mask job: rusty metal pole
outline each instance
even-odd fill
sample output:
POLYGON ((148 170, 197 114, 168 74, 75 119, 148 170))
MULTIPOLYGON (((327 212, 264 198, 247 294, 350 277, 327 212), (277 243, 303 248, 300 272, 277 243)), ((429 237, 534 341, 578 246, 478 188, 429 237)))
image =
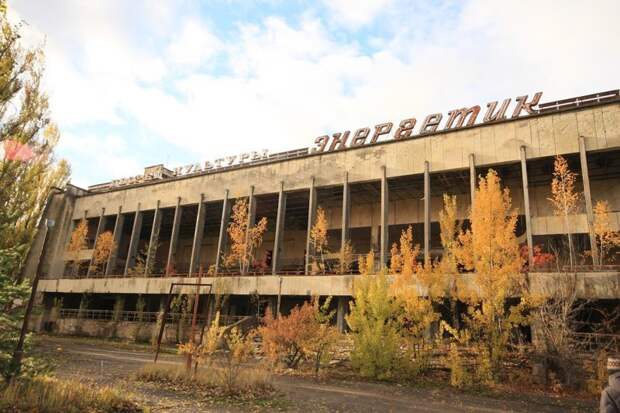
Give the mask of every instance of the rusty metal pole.
POLYGON ((195 298, 193 304, 193 311, 192 322, 190 332, 189 343, 191 343, 190 349, 191 351, 187 354, 187 358, 186 367, 188 371, 191 370, 192 359, 192 355, 193 347, 195 343, 195 332, 197 317, 198 307, 200 295, 200 290, 201 278, 203 269, 201 265, 199 270, 198 277, 198 282, 196 286, 196 291, 195 298))
POLYGON ((171 284, 163 315, 157 342, 156 355, 155 353, 154 363, 157 362, 160 349, 167 317, 170 307, 172 297, 172 293, 175 283, 171 283, 171 284))
MULTIPOLYGON (((45 227, 44 242, 40 253, 37 268, 32 284, 31 293, 29 298, 24 316, 17 345, 12 357, 11 363, 13 368, 10 378, 11 381, 18 376, 21 368, 21 364, 23 356, 23 348, 28 328, 29 321, 35 300, 39 281, 43 265, 43 260, 49 239, 49 230, 54 227, 55 221, 46 218, 45 227)), ((51 198, 51 193, 47 198, 51 198)))

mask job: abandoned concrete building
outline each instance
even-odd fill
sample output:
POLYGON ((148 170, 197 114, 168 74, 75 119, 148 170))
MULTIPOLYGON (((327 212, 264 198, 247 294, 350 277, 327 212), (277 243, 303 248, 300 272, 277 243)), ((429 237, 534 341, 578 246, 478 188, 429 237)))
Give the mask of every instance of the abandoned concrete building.
MULTIPOLYGON (((572 229, 579 256, 592 247, 593 202, 606 199, 612 208, 612 226, 620 225, 620 92, 613 91, 540 104, 523 116, 499 118, 489 122, 427 131, 418 135, 371 141, 363 145, 343 144, 280 153, 243 155, 241 161, 172 171, 161 165, 148 167, 143 177, 91 186, 86 190, 70 185, 51 194, 44 216, 55 224, 38 235, 27 262, 25 275, 32 278, 39 267, 42 304, 37 328, 69 333, 129 336, 136 325, 144 326, 146 340, 170 292, 192 294, 197 290, 192 284, 201 282, 199 315, 207 319, 214 294, 228 294, 223 312, 230 322, 258 312, 266 303, 284 313, 311 296, 332 296, 338 325, 342 328, 358 267, 354 263, 349 274, 315 274, 309 252, 309 231, 319 206, 327 212, 329 251, 336 254, 347 241, 358 255, 374 249, 379 267, 388 264, 390 247, 409 224, 413 227, 414 239, 422 248, 422 259, 442 256, 438 219, 443 194, 457 195, 460 219, 466 220, 478 175, 495 168, 510 193, 519 215, 517 234, 521 244, 546 250, 563 241, 564 226, 549 202, 554 156, 563 155, 578 175, 578 189, 583 193, 580 210, 572 218, 572 229), (266 216, 268 223, 263 242, 255 254, 256 264, 244 276, 222 264, 230 243, 226 233, 232 204, 239 198, 248 198, 250 222, 266 216), (116 246, 103 267, 95 270, 90 264, 99 234, 110 231, 116 246), (72 230, 84 219, 87 225, 87 244, 84 250, 66 254, 72 230), (68 265, 68 260, 82 265, 68 265)), ((578 269, 580 294, 608 306, 617 306, 620 295, 620 274, 616 266, 595 266, 584 262, 578 269)), ((171 326, 179 320, 178 309, 171 309, 168 315, 171 326)), ((166 332, 167 340, 174 341, 174 332, 166 332)), ((536 280, 537 272, 530 271, 530 279, 536 280)))

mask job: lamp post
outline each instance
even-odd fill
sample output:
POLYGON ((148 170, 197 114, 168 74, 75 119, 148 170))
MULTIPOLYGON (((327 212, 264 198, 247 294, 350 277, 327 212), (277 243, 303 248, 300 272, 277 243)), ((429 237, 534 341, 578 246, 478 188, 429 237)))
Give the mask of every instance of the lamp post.
POLYGON ((48 237, 49 231, 55 226, 55 221, 50 219, 46 219, 43 247, 40 254, 36 272, 32 283, 32 287, 30 297, 26 308, 18 342, 12 357, 12 361, 13 371, 11 375, 11 380, 18 376, 21 368, 21 363, 23 355, 23 349, 26 333, 27 335, 29 320, 32 312, 43 262, 43 255, 47 247, 48 237))

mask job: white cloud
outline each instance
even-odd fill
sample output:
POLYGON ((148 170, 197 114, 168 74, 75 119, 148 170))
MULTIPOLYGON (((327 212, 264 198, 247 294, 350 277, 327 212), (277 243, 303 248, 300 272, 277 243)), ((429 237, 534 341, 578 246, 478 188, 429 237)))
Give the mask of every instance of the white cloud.
POLYGON ((349 24, 356 28, 357 27, 370 23, 376 16, 380 12, 392 3, 392 0, 324 0, 324 5, 331 11, 333 19, 340 21, 345 24, 349 24))
POLYGON ((83 167, 77 170, 73 167, 72 183, 83 188, 98 182, 94 182, 103 170, 106 176, 105 181, 125 177, 138 175, 143 172, 144 165, 140 165, 133 154, 131 147, 122 137, 112 134, 86 134, 78 136, 72 133, 64 133, 58 148, 59 152, 70 156, 76 159, 88 160, 79 164, 83 167))
POLYGON ((192 67, 199 66, 215 54, 221 47, 221 43, 217 37, 211 33, 205 25, 195 18, 190 18, 184 23, 180 33, 177 35, 168 47, 167 52, 171 61, 183 66, 188 66, 192 67))

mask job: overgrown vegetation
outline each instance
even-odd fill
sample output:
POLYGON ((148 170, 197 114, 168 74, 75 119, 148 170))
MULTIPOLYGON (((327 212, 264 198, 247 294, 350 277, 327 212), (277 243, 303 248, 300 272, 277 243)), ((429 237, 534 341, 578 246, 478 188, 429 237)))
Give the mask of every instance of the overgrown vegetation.
POLYGON ((255 265, 255 253, 262 243, 264 234, 267 227, 267 218, 263 217, 255 224, 250 223, 248 199, 243 198, 237 200, 233 206, 232 210, 231 221, 228 226, 227 230, 231 243, 229 252, 224 258, 224 264, 228 267, 238 267, 240 274, 247 274, 251 267, 255 265))
POLYGON ((247 367, 240 371, 233 389, 228 386, 225 375, 215 369, 202 369, 192 373, 181 367, 147 364, 134 375, 136 380, 158 384, 168 389, 190 393, 208 401, 217 403, 222 402, 229 404, 255 405, 263 407, 278 407, 282 403, 277 398, 278 394, 272 383, 270 374, 263 369, 247 367))
POLYGON ((0 411, 5 412, 59 413, 81 413, 85 412, 100 413, 138 413, 147 411, 129 399, 126 390, 122 392, 116 389, 108 387, 98 387, 73 380, 60 380, 45 376, 41 376, 28 380, 20 380, 14 381, 0 390, 0 411))

